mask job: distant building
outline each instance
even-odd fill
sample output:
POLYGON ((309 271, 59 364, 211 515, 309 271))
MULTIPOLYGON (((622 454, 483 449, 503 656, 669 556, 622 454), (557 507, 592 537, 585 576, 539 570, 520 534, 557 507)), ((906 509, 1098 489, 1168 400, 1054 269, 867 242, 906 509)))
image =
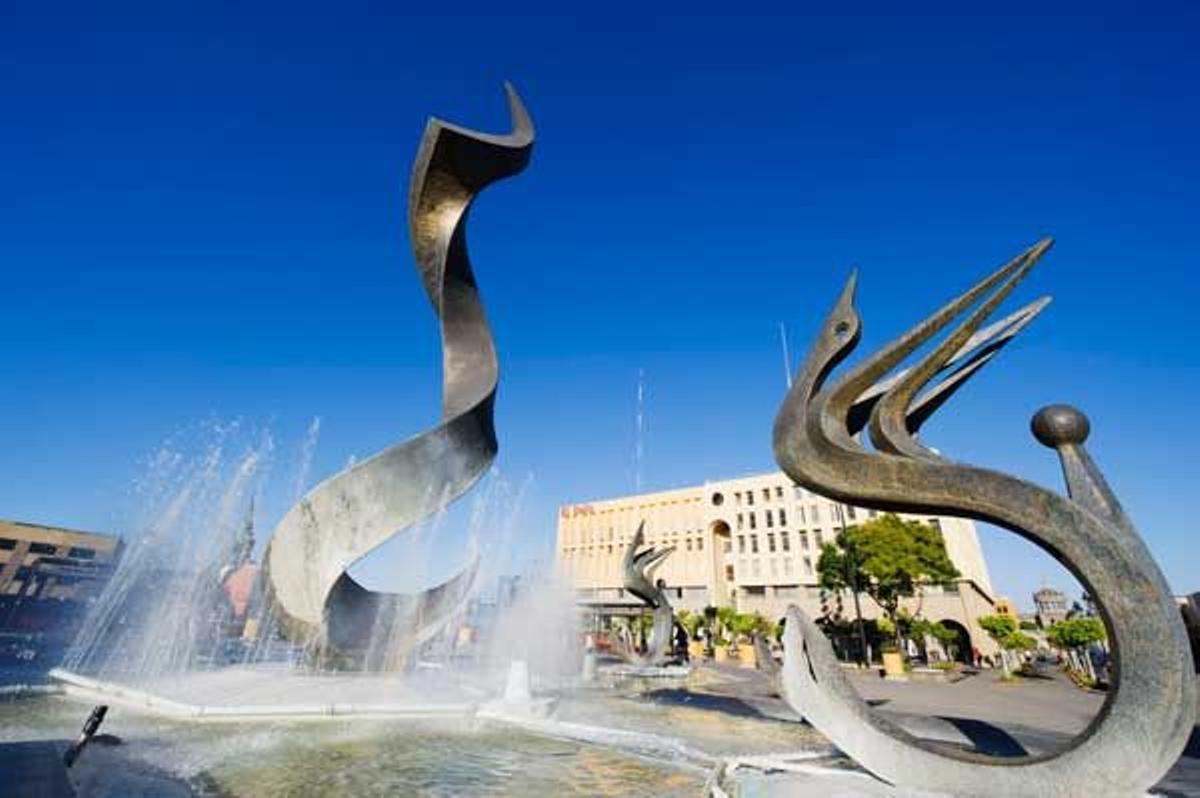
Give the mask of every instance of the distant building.
MULTIPOLYGON (((774 472, 666 491, 560 506, 556 552, 559 564, 569 575, 581 603, 612 614, 639 612, 640 601, 622 589, 621 558, 639 523, 645 522, 646 545, 676 547, 653 575, 665 580, 672 605, 698 612, 706 606, 732 606, 743 612, 758 612, 772 620, 781 620, 790 604, 798 604, 813 616, 836 614, 836 606, 853 607, 851 598, 826 595, 819 586, 816 568, 822 545, 833 542, 842 529, 875 517, 877 512, 838 503, 796 486, 784 473, 774 472)), ((906 600, 904 606, 930 620, 943 622, 960 632, 960 656, 969 657, 973 646, 986 655, 996 652, 995 644, 977 623, 978 617, 996 612, 992 586, 973 522, 951 517, 906 515, 907 519, 925 522, 942 531, 948 555, 962 575, 955 584, 928 587, 920 599, 906 600)), ((881 610, 865 595, 861 601, 865 618, 879 617, 881 610)))
POLYGON ((994 610, 997 615, 1005 615, 1019 622, 1020 618, 1018 613, 1015 607, 1009 598, 1001 596, 995 598, 994 605, 994 610))
POLYGON ((1053 588, 1044 587, 1033 593, 1033 600, 1035 605, 1037 624, 1043 628, 1046 628, 1067 618, 1069 607, 1068 602, 1065 594, 1053 588))
POLYGON ((0 659, 12 654, 20 658, 43 654, 65 645, 90 603, 98 596, 110 577, 122 550, 121 541, 116 537, 28 523, 0 520, 0 640, 0 659))

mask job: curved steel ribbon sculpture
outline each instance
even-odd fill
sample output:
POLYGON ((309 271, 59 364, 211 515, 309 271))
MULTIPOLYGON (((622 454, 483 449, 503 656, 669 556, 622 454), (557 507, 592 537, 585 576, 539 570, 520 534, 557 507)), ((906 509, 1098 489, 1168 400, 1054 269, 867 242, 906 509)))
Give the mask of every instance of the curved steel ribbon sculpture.
POLYGON ((913 437, 923 417, 912 410, 928 405, 928 396, 954 387, 954 374, 921 398, 917 393, 952 362, 977 329, 1052 244, 1045 239, 831 383, 828 375, 858 343, 861 324, 854 303, 855 277, 851 277, 820 332, 776 419, 774 453, 782 469, 797 483, 836 500, 885 511, 944 514, 971 518, 1005 527, 1042 547, 1073 573, 1095 599, 1109 631, 1115 661, 1113 686, 1101 711, 1086 730, 1063 752, 1037 757, 998 759, 921 740, 872 713, 841 671, 830 644, 818 627, 795 606, 789 610, 785 634, 784 688, 787 700, 840 748, 876 776, 898 785, 957 795, 1140 795, 1162 777, 1183 751, 1195 720, 1196 692, 1184 629, 1163 576, 1083 445, 1089 430, 1084 414, 1062 405, 1040 410, 1031 424, 1037 440, 1058 450, 1070 498, 1003 473, 946 460, 913 437), (877 389, 871 388, 917 348, 982 299, 982 303, 923 360, 877 389), (854 435, 866 427, 875 451, 863 449, 854 435))
POLYGON ((644 542, 644 521, 637 529, 626 550, 623 560, 623 587, 640 599, 652 609, 653 623, 645 657, 628 651, 617 651, 623 658, 642 666, 656 666, 666 663, 670 658, 674 617, 672 608, 665 594, 652 578, 653 571, 675 550, 675 545, 662 549, 649 548, 639 552, 644 542))
POLYGON ((531 156, 534 134, 530 117, 512 86, 506 84, 513 131, 506 135, 482 134, 432 118, 427 124, 413 168, 408 199, 409 230, 416 263, 434 311, 440 320, 443 352, 442 423, 422 434, 379 453, 323 481, 289 510, 276 529, 265 557, 271 606, 285 633, 295 641, 314 641, 322 650, 363 656, 385 638, 385 651, 372 654, 379 663, 395 662, 397 656, 438 631, 462 607, 475 579, 478 557, 450 581, 416 596, 374 592, 357 584, 345 571, 355 562, 405 528, 441 509, 471 487, 489 467, 497 451, 492 411, 498 376, 496 353, 467 253, 465 228, 471 201, 488 184, 521 172, 531 156))

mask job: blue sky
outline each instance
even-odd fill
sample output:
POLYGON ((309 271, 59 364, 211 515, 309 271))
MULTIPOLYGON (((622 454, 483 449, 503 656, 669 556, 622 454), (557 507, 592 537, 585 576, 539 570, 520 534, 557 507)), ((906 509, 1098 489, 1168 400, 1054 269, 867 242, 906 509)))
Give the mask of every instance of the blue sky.
MULTIPOLYGON (((413 269, 404 225, 408 168, 428 114, 486 130, 506 127, 501 80, 514 80, 533 114, 540 135, 529 170, 483 194, 472 217, 471 250, 503 361, 498 413, 501 473, 527 488, 513 558, 546 556, 557 504, 632 490, 638 370, 647 380, 642 485, 663 488, 772 468, 769 429, 784 389, 777 329, 785 321, 800 352, 852 266, 859 268, 865 352, 906 328, 956 290, 1046 233, 1059 242, 1013 301, 1053 294, 1051 308, 928 427, 927 439, 948 455, 1060 485, 1056 461, 1027 434, 1031 412, 1052 400, 1078 403, 1093 419, 1092 449, 1178 592, 1200 589, 1191 500, 1200 490, 1192 454, 1200 445, 1194 399, 1200 386, 1194 311, 1200 301, 1200 134, 1198 12, 1184 4, 1147 13, 1097 2, 1058 12, 1006 5, 1001 16, 948 8, 760 11, 739 14, 610 6, 586 12, 493 5, 412 12, 394 4, 294 5, 247 14, 232 3, 122 5, 41 15, 10 9, 0 30, 0 247, 6 302, 0 321, 0 516, 122 532, 141 464, 162 440, 202 418, 241 418, 273 429, 281 450, 297 446, 314 415, 323 421, 311 473, 315 479, 430 425, 438 416, 438 333, 413 269)), ((1029 546, 999 533, 985 535, 994 582, 1020 601, 1057 570, 1029 546)), ((282 508, 266 508, 260 523, 271 526, 282 508)))

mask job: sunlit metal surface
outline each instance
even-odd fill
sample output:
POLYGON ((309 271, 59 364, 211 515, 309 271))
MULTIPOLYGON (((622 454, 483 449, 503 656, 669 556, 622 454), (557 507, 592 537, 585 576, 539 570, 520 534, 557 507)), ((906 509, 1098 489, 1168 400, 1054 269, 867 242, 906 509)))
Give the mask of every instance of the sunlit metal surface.
POLYGON ((461 610, 478 570, 475 556, 462 572, 444 584, 415 596, 370 591, 359 585, 345 572, 352 564, 407 527, 436 512, 468 490, 489 467, 498 449, 493 422, 493 404, 498 375, 497 357, 467 253, 465 227, 471 201, 488 184, 523 171, 530 157, 534 138, 531 120, 513 87, 507 86, 512 132, 503 136, 479 133, 435 119, 429 120, 414 164, 409 193, 409 229, 417 268, 441 327, 443 354, 443 420, 438 426, 349 467, 315 487, 286 514, 275 531, 265 556, 271 605, 283 631, 294 641, 313 641, 324 654, 368 656, 383 667, 391 667, 410 649, 439 629, 461 610), (386 642, 381 652, 377 643, 382 633, 386 642))
MULTIPOLYGON (((1042 241, 839 378, 829 382, 829 375, 856 347, 862 323, 854 305, 855 278, 850 280, 826 321, 775 422, 774 447, 779 466, 797 483, 836 500, 878 510, 961 516, 992 523, 1018 533, 1050 553, 1079 579, 1096 601, 1108 628, 1114 655, 1114 684, 1096 721, 1066 750, 1049 756, 999 760, 921 741, 871 712, 844 675, 827 640, 815 624, 796 606, 788 612, 783 679, 787 700, 834 743, 875 775, 896 785, 955 795, 1131 795, 1144 793, 1171 767, 1184 749, 1195 719, 1196 691, 1183 624, 1163 576, 1083 446, 1089 427, 1083 413, 1062 405, 1042 409, 1033 420, 1034 435, 1060 455, 1070 498, 1002 473, 947 460, 915 439, 914 430, 926 417, 918 392, 951 364, 981 325, 1052 244, 1042 241), (900 362, 977 302, 979 306, 928 355, 901 375, 873 390, 900 362), (875 451, 865 450, 853 434, 866 426, 875 451), (862 411, 863 396, 871 398, 869 418, 862 411)), ((953 386, 956 372, 930 393, 953 386)), ((992 343, 1005 340, 1001 330, 992 343)))

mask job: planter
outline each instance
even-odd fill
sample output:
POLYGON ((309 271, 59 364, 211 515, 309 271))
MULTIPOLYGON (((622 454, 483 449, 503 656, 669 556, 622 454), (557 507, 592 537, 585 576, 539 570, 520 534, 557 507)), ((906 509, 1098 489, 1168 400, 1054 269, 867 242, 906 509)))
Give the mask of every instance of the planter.
POLYGON ((903 657, 899 652, 885 652, 882 654, 884 674, 885 679, 908 681, 908 676, 905 671, 903 657))
POLYGON ((753 646, 748 644, 743 644, 738 647, 737 660, 742 667, 753 668, 757 668, 757 654, 753 646))
POLYGON ((724 663, 729 659, 727 647, 719 646, 715 650, 714 660, 718 663, 724 663))
POLYGON ((701 659, 704 657, 705 645, 702 641, 691 641, 688 645, 688 654, 691 659, 701 659))

